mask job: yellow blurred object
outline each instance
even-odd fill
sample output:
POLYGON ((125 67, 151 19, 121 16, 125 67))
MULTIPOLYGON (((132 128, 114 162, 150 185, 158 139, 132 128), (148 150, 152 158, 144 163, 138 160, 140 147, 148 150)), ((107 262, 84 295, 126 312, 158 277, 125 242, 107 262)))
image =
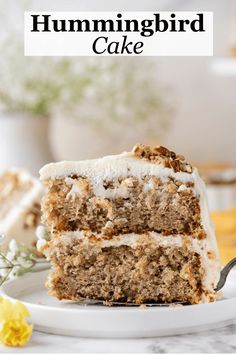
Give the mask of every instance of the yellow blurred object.
POLYGON ((221 258, 223 265, 236 256, 236 207, 227 210, 211 212, 211 216, 216 228, 216 234, 218 242, 221 258))
POLYGON ((30 315, 25 305, 18 301, 14 303, 3 297, 0 297, 0 343, 9 346, 18 346, 22 347, 28 342, 30 338, 32 333, 33 325, 29 323, 27 319, 31 316, 30 315))

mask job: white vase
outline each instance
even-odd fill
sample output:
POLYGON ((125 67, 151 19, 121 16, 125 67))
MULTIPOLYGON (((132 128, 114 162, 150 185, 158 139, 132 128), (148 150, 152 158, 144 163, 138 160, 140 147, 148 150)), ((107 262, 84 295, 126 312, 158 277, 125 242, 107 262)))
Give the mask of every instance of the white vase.
POLYGON ((38 175, 38 169, 46 163, 52 161, 52 157, 48 141, 48 119, 44 117, 38 117, 15 113, 9 114, 0 113, 0 171, 13 167, 19 167, 28 169, 33 174, 38 175))
POLYGON ((120 153, 123 151, 130 151, 135 144, 140 142, 142 143, 159 144, 156 139, 152 140, 144 131, 142 124, 137 124, 135 127, 129 126, 128 122, 124 122, 120 124, 112 122, 110 128, 98 127, 95 125, 86 123, 78 119, 58 116, 53 116, 50 121, 50 140, 52 152, 56 160, 75 160, 96 158, 107 155, 120 153))

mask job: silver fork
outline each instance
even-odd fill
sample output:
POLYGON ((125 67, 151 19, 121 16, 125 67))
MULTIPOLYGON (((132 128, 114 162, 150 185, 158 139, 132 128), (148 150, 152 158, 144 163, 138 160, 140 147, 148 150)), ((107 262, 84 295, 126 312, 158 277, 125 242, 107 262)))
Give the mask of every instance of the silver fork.
POLYGON ((227 263, 225 267, 221 270, 220 277, 220 278, 217 285, 215 289, 215 291, 220 291, 218 290, 222 289, 225 284, 227 277, 232 268, 236 265, 236 258, 233 258, 232 260, 227 263))

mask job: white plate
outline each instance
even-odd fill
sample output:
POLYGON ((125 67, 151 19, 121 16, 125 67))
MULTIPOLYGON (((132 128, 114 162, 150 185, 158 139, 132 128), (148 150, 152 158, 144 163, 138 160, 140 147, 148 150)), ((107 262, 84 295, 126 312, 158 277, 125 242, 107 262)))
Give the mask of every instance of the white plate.
POLYGON ((102 305, 83 305, 75 303, 61 302, 52 297, 48 296, 44 285, 47 272, 43 272, 28 274, 5 283, 1 288, 2 294, 12 299, 18 299, 25 303, 31 314, 31 318, 37 330, 49 333, 87 337, 118 337, 126 338, 149 337, 180 334, 193 332, 220 327, 228 324, 232 322, 236 316, 236 271, 233 270, 227 279, 227 283, 224 288, 224 298, 214 303, 176 307, 106 307, 102 305))

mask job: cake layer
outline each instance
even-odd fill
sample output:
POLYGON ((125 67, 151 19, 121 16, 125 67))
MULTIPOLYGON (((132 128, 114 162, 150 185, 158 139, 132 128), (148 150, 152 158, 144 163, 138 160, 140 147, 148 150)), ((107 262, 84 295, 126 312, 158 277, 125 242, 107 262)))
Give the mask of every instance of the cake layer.
POLYGON ((140 180, 135 177, 129 177, 122 179, 104 180, 99 182, 95 187, 92 181, 85 177, 73 176, 64 179, 60 178, 48 181, 48 191, 43 201, 42 207, 43 213, 43 220, 48 227, 55 232, 83 230, 91 230, 104 235, 117 235, 130 232, 141 233, 147 231, 154 231, 165 234, 187 234, 191 233, 194 237, 205 238, 206 235, 201 223, 199 200, 190 181, 185 184, 172 178, 163 181, 159 178, 154 176, 148 176, 144 177, 140 180))
POLYGON ((196 239, 191 243, 187 237, 177 236, 162 236, 152 232, 147 235, 130 234, 107 240, 98 240, 90 235, 86 235, 82 233, 68 233, 60 237, 52 239, 45 248, 45 253, 51 261, 53 269, 47 284, 50 293, 61 299, 79 300, 81 298, 100 299, 108 301, 119 301, 139 303, 152 302, 167 302, 180 301, 186 303, 196 303, 208 301, 214 298, 214 287, 218 280, 219 270, 219 265, 216 261, 216 256, 210 246, 196 239))
POLYGON ((120 233, 154 231, 164 234, 182 233, 191 235, 200 238, 209 237, 216 248, 214 231, 209 216, 205 193, 205 187, 196 169, 186 162, 183 157, 163 147, 156 147, 152 148, 142 145, 137 145, 131 152, 113 156, 109 156, 94 160, 74 162, 62 162, 45 165, 40 171, 41 178, 48 187, 48 192, 42 204, 43 214, 43 220, 53 235, 59 232, 91 229, 102 234, 113 236, 120 233))

